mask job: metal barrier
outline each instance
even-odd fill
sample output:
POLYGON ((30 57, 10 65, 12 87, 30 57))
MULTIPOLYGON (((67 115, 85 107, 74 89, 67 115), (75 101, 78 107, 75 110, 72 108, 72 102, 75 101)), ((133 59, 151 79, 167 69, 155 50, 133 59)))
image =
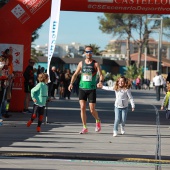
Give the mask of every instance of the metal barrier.
MULTIPOLYGON (((160 121, 159 112, 157 108, 155 107, 157 106, 154 106, 156 113, 156 132, 157 136, 156 137, 156 147, 155 156, 155 160, 161 160, 161 141, 160 126, 160 121)), ((162 169, 161 166, 161 162, 159 165, 159 162, 156 166, 155 164, 155 170, 161 170, 162 169)))

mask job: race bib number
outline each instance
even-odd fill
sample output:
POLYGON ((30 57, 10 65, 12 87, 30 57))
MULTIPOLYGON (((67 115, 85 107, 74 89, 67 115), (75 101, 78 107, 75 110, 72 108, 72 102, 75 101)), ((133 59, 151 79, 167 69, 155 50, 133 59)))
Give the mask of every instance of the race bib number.
POLYGON ((92 81, 92 74, 90 73, 83 73, 83 75, 82 80, 85 81, 92 81))

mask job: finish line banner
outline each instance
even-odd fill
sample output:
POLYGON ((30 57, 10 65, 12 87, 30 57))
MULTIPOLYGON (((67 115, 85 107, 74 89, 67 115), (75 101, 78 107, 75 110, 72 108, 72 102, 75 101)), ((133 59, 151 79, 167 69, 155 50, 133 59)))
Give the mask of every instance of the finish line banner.
POLYGON ((170 14, 170 0, 62 0, 61 9, 61 10, 66 11, 75 11, 94 12, 115 13, 122 13, 141 14, 170 14))
MULTIPOLYGON (((47 73, 49 75, 50 68, 50 64, 55 48, 55 43, 57 38, 58 30, 59 22, 60 8, 61 0, 52 0, 51 9, 50 27, 49 32, 49 36, 48 51, 48 58, 47 73)), ((50 78, 49 81, 50 83, 50 78)))

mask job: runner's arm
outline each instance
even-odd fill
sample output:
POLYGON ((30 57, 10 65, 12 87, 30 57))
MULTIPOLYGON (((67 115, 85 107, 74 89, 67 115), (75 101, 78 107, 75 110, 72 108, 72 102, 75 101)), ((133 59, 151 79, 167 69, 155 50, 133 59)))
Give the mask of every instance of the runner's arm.
POLYGON ((81 70, 82 66, 82 62, 79 62, 79 63, 75 72, 72 76, 69 87, 68 88, 69 91, 71 91, 73 87, 73 83, 74 83, 81 70))
POLYGON ((102 83, 104 79, 102 72, 102 71, 98 62, 95 63, 98 73, 99 73, 99 83, 102 83))

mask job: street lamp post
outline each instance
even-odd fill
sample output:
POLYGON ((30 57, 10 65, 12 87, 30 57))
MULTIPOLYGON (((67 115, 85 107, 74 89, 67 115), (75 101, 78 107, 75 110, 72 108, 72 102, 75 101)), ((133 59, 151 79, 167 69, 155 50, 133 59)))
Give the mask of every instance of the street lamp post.
POLYGON ((158 29, 150 29, 153 30, 157 30, 159 34, 158 47, 158 58, 157 65, 157 69, 161 75, 162 72, 161 59, 162 43, 162 37, 163 23, 163 18, 149 18, 146 20, 160 20, 161 21, 160 26, 160 28, 158 29))
POLYGON ((147 57, 147 48, 145 46, 145 58, 144 62, 145 60, 144 65, 144 79, 146 79, 147 78, 146 73, 146 69, 147 57))

